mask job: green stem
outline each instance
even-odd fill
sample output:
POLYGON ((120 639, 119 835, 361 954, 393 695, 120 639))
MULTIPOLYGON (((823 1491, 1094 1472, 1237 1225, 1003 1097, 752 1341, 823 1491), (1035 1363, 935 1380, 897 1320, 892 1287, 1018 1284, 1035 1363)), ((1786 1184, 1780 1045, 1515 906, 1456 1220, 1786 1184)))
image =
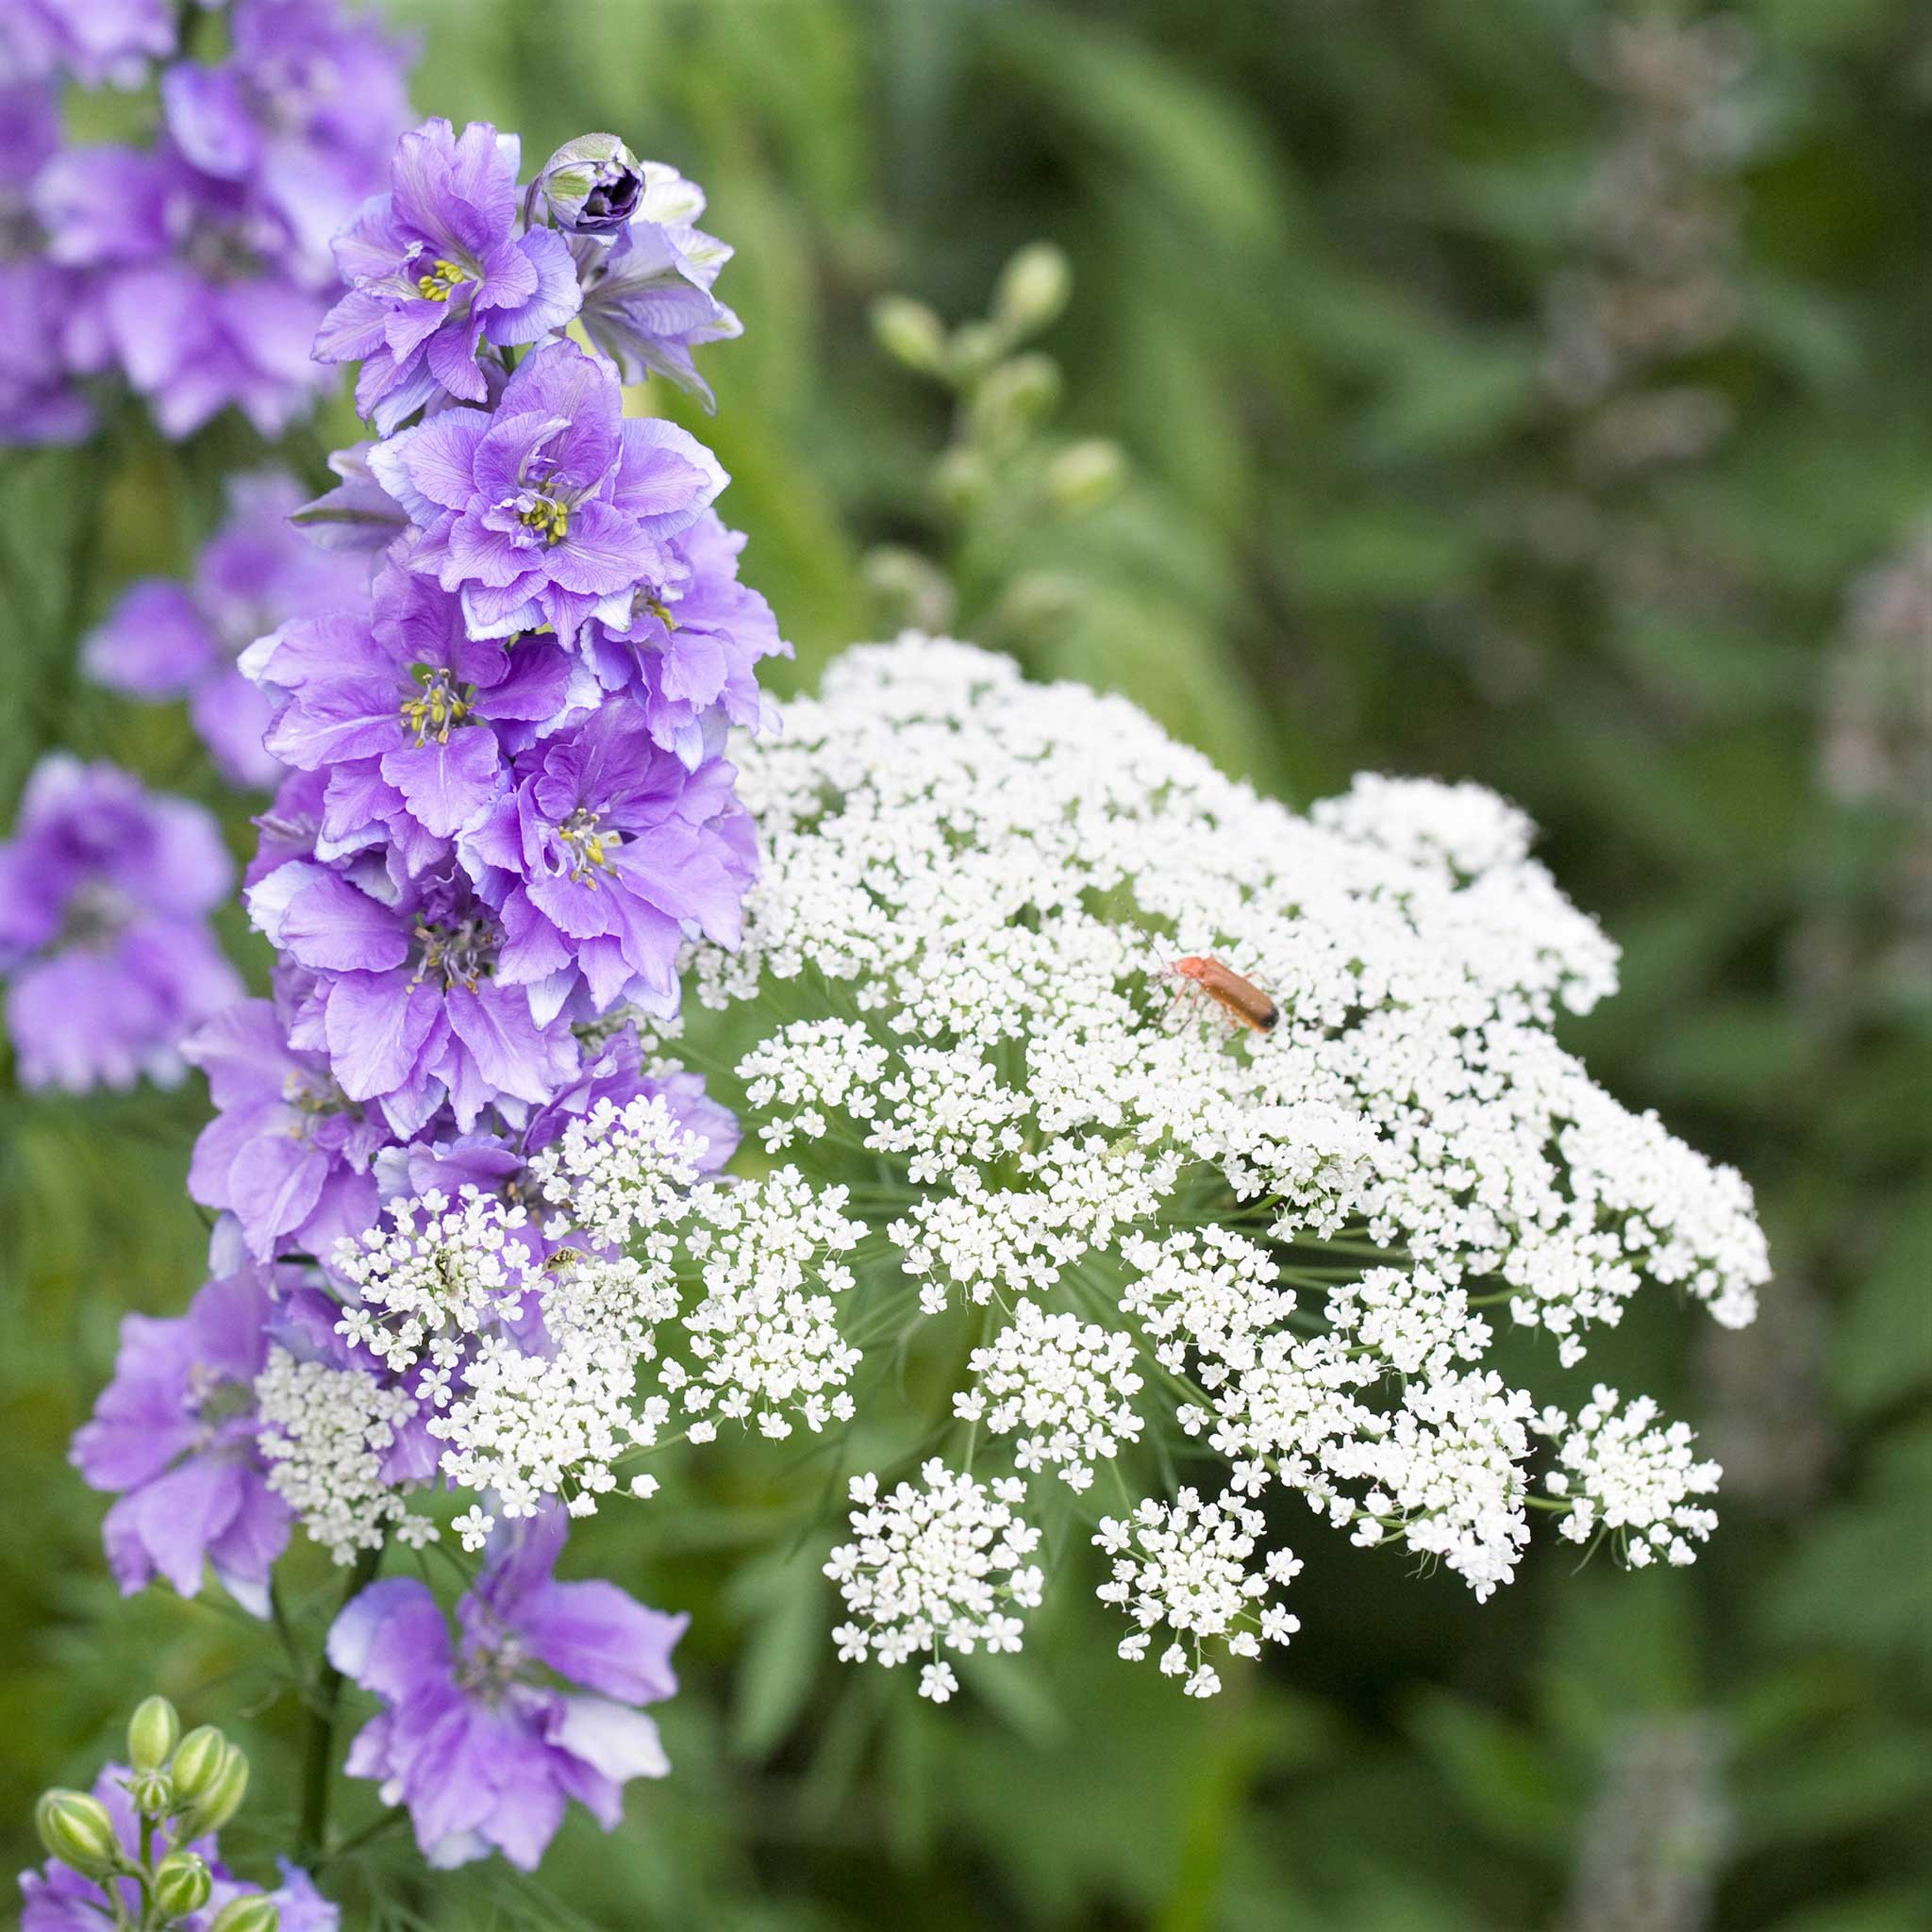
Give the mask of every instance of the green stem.
MULTIPOLYGON (((342 1676, 325 1656, 308 1709, 295 1861, 307 1867, 321 1854, 326 1824, 334 1765, 334 1734, 341 1698, 342 1676)), ((360 1555, 339 1608, 339 1613, 376 1576, 384 1552, 380 1545, 360 1555)))

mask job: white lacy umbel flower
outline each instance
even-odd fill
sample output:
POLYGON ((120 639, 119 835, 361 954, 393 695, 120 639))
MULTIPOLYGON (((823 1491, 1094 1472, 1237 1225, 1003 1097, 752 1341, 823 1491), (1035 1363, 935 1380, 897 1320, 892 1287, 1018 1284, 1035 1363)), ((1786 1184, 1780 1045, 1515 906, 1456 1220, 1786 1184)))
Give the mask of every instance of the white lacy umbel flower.
POLYGON ((823 1570, 839 1587, 851 1619, 832 1634, 847 1661, 870 1657, 890 1669, 919 1654, 932 1656, 921 1673, 920 1695, 943 1704, 957 1688, 957 1679, 939 1650, 969 1655, 982 1645, 993 1652, 1020 1650, 1023 1624, 1007 1607, 1031 1608, 1041 1599, 1042 1573, 1029 1560, 1041 1535, 1013 1512, 1025 1488, 1017 1478, 999 1478, 990 1487, 932 1458, 924 1463, 919 1486, 903 1482, 882 1498, 875 1474, 850 1481, 852 1542, 834 1549, 823 1570))
POLYGON ((883 1497, 870 1476, 830 1571, 847 1599, 841 1657, 922 1663, 922 1692, 941 1702, 958 1688, 948 1654, 1013 1647, 1042 1586, 1034 1531, 1013 1515, 1024 1472, 1053 1551, 1103 1550, 1102 1594, 1133 1626, 1121 1646, 1209 1695, 1224 1661, 1291 1635, 1278 1490, 1361 1545, 1396 1545, 1487 1596, 1516 1573, 1535 1512, 1636 1562, 1685 1560, 1711 1525, 1688 1430, 1603 1391, 1574 1418, 1505 1377, 1491 1357, 1503 1327, 1534 1329, 1567 1369, 1649 1280, 1734 1326, 1751 1320, 1767 1257, 1746 1184, 1600 1091, 1551 1029, 1614 989, 1614 949, 1531 858, 1523 815, 1477 788, 1370 777, 1303 817, 1230 781, 1118 697, 1026 684, 1009 661, 955 642, 911 637, 848 652, 778 737, 744 744, 739 784, 765 846, 738 952, 693 943, 685 1022, 655 1028, 734 1067, 749 1153, 747 1179, 699 1177, 695 1142, 654 1102, 596 1108, 531 1164, 541 1237, 505 1204, 412 1202, 352 1251, 342 1330, 425 1404, 445 1477, 477 1493, 459 1536, 558 1494, 579 1514, 612 1493, 670 1495, 641 1463, 678 1443, 817 1434, 790 1451, 814 1500, 848 1448, 843 1424, 864 1428, 859 1465, 924 1473, 883 1497))

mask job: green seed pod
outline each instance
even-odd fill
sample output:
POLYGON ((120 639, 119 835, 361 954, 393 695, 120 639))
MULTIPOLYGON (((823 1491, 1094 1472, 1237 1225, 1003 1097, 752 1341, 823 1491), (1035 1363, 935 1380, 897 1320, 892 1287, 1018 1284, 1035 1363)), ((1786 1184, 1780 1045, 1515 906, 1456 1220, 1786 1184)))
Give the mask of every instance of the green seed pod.
POLYGON ((172 1774, 178 1801, 185 1803, 196 1803, 220 1777, 228 1748, 222 1731, 211 1725, 202 1725, 190 1732, 174 1750, 172 1774))
POLYGON ((129 1781, 128 1791, 137 1808, 144 1817, 157 1818, 165 1816, 174 1807, 176 1798, 173 1781, 165 1772, 150 1771, 138 1774, 129 1781))
POLYGON ((208 1901, 212 1887, 211 1872, 204 1860, 193 1853, 183 1851, 169 1855, 157 1869, 153 1882, 153 1895, 156 1906, 166 1919, 183 1918, 200 1910, 208 1901))
POLYGON ((218 1913, 208 1932, 277 1932, 279 1922, 279 1907, 265 1894, 257 1894, 232 1901, 218 1913))
POLYGON ((90 1794, 58 1788, 44 1792, 36 1805, 35 1823, 41 1841, 52 1857, 85 1874, 95 1875, 110 1867, 121 1856, 122 1849, 107 1807, 90 1794))
POLYGON ((1072 270, 1065 253, 1055 244, 1042 242, 1027 245, 1013 256, 1002 272, 994 293, 995 318, 1018 337, 1042 330, 1063 311, 1071 292, 1072 270))
POLYGON ((875 339, 889 355, 905 366, 924 375, 940 374, 945 358, 945 331, 941 318, 927 306, 906 296, 887 295, 873 304, 870 320, 875 339))
POLYGON ((182 1834, 184 1840, 220 1830, 239 1809, 247 1788, 250 1765, 244 1754, 237 1747, 229 1745, 220 1774, 183 1820, 182 1834))
POLYGON ((180 1722, 175 1707, 165 1696, 152 1695, 139 1704, 128 1724, 127 1740, 129 1765, 136 1774, 158 1771, 166 1764, 180 1737, 180 1722))
POLYGON ((1092 439, 1074 443, 1059 454, 1048 467, 1044 481, 1049 494, 1057 506, 1067 512, 1081 513, 1099 508, 1118 491, 1125 476, 1125 459, 1118 445, 1105 439, 1092 439))

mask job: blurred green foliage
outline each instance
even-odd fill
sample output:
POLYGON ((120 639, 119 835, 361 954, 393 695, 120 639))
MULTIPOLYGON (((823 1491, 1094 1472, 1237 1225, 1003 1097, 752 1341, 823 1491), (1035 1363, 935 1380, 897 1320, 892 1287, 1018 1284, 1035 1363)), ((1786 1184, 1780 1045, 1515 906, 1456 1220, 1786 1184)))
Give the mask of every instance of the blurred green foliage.
MULTIPOLYGON (((424 1884, 384 1839, 324 1875, 368 1927, 1039 1928, 1895 1932, 1932 1924, 1932 843, 1925 725, 1932 678, 1932 505, 1931 19, 1910 0, 1740 0, 1720 17, 1577 0, 992 0, 393 1, 426 35, 418 105, 521 129, 531 159, 585 127, 609 127, 705 182, 746 338, 710 353, 729 514, 798 651, 793 685, 887 616, 860 556, 891 545, 944 567, 962 631, 1019 651, 1036 671, 1121 688, 1237 771, 1304 801, 1366 766, 1479 778, 1531 811, 1558 878, 1626 947, 1624 991, 1572 1035, 1601 1079, 1747 1173, 1758 1189, 1781 1276, 1757 1331, 1704 1338, 1669 1307, 1645 1310, 1592 1358, 1697 1421, 1728 1471, 1724 1528, 1692 1573, 1626 1576, 1547 1551, 1494 1603, 1312 1537, 1295 1647, 1204 1709, 1113 1659, 1095 1615, 1063 1598, 1022 1659, 939 1714, 898 1681, 831 1665, 815 1553, 748 1488, 704 1508, 598 1519, 584 1560, 696 1617, 665 1730, 677 1769, 608 1840, 575 1819, 535 1883, 475 1872, 424 1884), (1079 516, 1032 516, 1024 475, 962 506, 935 484, 949 400, 878 349, 867 317, 894 293, 955 322, 983 314, 1003 262, 1041 237, 1072 260, 1072 304, 1035 341, 1063 378, 1053 444, 1107 438, 1125 452, 1124 487, 1079 516)), ((258 1770, 241 1860, 274 1846, 293 1807, 297 1702, 272 1635, 210 1601, 116 1600, 97 1553, 99 1507, 62 1462, 128 1308, 174 1312, 192 1288, 203 1232, 181 1190, 199 1093, 84 1101, 8 1095, 0 1164, 0 1466, 8 1531, 0 1541, 0 1830, 21 1864, 34 1790, 90 1779, 132 1702, 153 1688, 246 1741, 258 1770)), ((216 513, 216 477, 253 452, 230 423, 172 452, 126 418, 91 453, 10 456, 0 488, 10 674, 0 781, 9 801, 39 749, 62 741, 222 804, 240 853, 249 835, 176 715, 123 706, 75 682, 74 638, 131 573, 181 565, 216 513)), ((313 1637, 337 1586, 311 1550, 292 1566, 296 1624, 313 1637)), ((344 1825, 376 1816, 371 1793, 344 1787, 344 1825)), ((353 434, 341 410, 297 461, 353 434)))

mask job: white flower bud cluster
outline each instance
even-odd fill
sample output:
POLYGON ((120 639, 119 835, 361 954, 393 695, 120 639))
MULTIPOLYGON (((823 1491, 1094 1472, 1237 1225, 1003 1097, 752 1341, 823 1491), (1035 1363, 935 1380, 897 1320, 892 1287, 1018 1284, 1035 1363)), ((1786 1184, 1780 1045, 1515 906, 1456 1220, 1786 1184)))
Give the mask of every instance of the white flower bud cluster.
POLYGON ((1041 1600, 1042 1574, 1030 1560, 1041 1533, 1014 1514, 1026 1488, 1018 1478, 998 1478, 990 1487, 933 1457, 923 1464, 919 1487, 904 1482, 881 1499, 876 1475, 854 1476, 849 1484, 853 1542, 834 1548, 823 1573, 838 1584, 852 1619, 832 1633, 843 1661, 869 1657, 891 1669, 919 1655, 930 1656, 921 1674, 920 1695, 943 1704, 958 1687, 942 1649, 968 1656, 982 1645, 991 1653, 1020 1650, 1023 1622, 1002 1606, 1032 1608, 1041 1600))
MULTIPOLYGON (((1750 1321, 1769 1263, 1746 1184, 1599 1090, 1551 1028, 1615 990, 1615 949, 1529 856, 1528 821, 1479 787, 1370 777, 1302 818, 1223 776, 1123 701, 1074 687, 1031 688, 1004 658, 912 634, 846 654, 777 737, 745 747, 740 784, 766 846, 738 952, 695 943, 690 959, 705 1007, 751 1002, 790 1014, 739 1061, 754 1131, 812 1176, 844 1176, 890 1202, 889 1259, 913 1291, 902 1324, 997 1307, 1008 1324, 973 1350, 952 1408, 971 1450, 984 1429, 1020 1469, 1058 1469, 1074 1491, 1165 1423, 1226 1463, 1225 1488, 1148 1500, 1116 1536, 1109 1600, 1180 1634, 1167 1659, 1197 1695, 1218 1685, 1208 1645, 1243 1656, 1292 1621, 1243 1607, 1292 1574, 1293 1558, 1266 1549, 1257 1497, 1278 1483, 1361 1543, 1398 1541, 1487 1594, 1510 1578, 1528 1539, 1532 1457, 1553 1425, 1575 1499, 1563 1526, 1613 1525, 1631 1561, 1686 1552, 1708 1524, 1685 1500, 1708 1486, 1680 1430, 1563 1419, 1489 1365, 1500 1322, 1546 1331, 1568 1367, 1647 1280, 1677 1287, 1728 1326, 1750 1321), (1205 959, 1249 982, 1247 1006, 1215 998, 1205 959)), ((890 1332, 889 1291, 865 1274, 868 1331, 890 1332)), ((846 1654, 880 1654, 871 1631, 847 1625, 846 1654)))
POLYGON ((1135 1367, 1140 1356, 1133 1336, 1080 1322, 1070 1312, 1047 1314, 1035 1302, 1021 1302, 1010 1324, 989 1345, 974 1349, 969 1360, 974 1386, 954 1397, 954 1414, 963 1420, 983 1423, 996 1436, 1019 1434, 1012 1448, 1016 1467, 1030 1473, 1053 1466, 1073 1491, 1083 1491, 1093 1482, 1092 1462, 1114 1457, 1122 1441, 1138 1441, 1143 1425, 1131 1402, 1143 1384, 1135 1367))
POLYGON ((1694 1561, 1693 1542, 1707 1541, 1717 1524, 1715 1512, 1690 1500, 1715 1492, 1722 1472, 1717 1462, 1693 1458, 1691 1430, 1680 1421, 1658 1426, 1658 1407, 1650 1397, 1640 1397, 1622 1408, 1618 1391, 1599 1384, 1571 1425, 1557 1409, 1545 1412, 1541 1432, 1560 1438, 1557 1455, 1560 1467, 1544 1479, 1550 1494, 1572 1505, 1558 1524, 1559 1534, 1580 1543, 1604 1531, 1616 1538, 1625 1561, 1639 1568, 1658 1560, 1680 1566, 1694 1561))
POLYGON ((341 1564, 351 1563, 358 1551, 379 1548, 391 1533, 415 1547, 436 1537, 432 1521, 408 1509, 405 1491, 385 1476, 385 1463, 400 1428, 415 1417, 418 1406, 408 1394, 356 1368, 343 1369, 320 1361, 299 1361, 281 1346, 273 1346, 255 1386, 262 1425, 258 1440, 273 1490, 284 1499, 310 1535, 341 1564))

